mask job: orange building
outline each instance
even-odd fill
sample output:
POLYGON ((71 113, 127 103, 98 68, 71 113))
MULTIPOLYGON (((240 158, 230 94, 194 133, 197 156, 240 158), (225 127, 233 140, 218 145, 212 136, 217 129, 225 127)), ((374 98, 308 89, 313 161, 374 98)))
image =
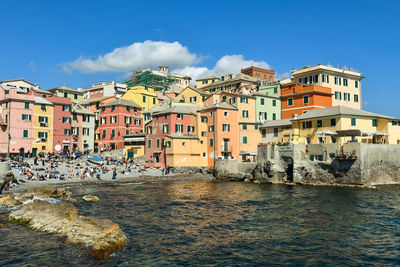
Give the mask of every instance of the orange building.
POLYGON ((291 83, 292 84, 281 85, 281 119, 289 119, 297 115, 301 115, 305 111, 322 108, 332 107, 332 93, 331 88, 314 85, 307 85, 303 84, 291 83))

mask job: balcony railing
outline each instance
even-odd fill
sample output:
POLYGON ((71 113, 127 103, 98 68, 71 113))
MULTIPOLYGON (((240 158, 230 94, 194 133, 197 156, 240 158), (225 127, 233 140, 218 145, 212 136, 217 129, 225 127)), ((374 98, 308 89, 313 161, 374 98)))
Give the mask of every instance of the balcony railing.
POLYGON ((232 146, 222 146, 221 151, 222 152, 229 153, 227 152, 232 152, 232 146))

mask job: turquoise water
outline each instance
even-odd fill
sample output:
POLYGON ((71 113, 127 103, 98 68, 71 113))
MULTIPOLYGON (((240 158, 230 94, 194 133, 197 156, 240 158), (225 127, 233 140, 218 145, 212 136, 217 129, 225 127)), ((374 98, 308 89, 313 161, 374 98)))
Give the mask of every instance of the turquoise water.
POLYGON ((191 181, 136 185, 71 187, 75 197, 90 193, 100 196, 101 201, 96 203, 76 203, 82 214, 108 218, 119 224, 128 238, 128 244, 105 261, 97 261, 91 258, 78 246, 64 243, 65 239, 52 235, 30 230, 25 227, 5 222, 4 213, 0 215, 0 266, 55 266, 66 265, 70 266, 87 265, 123 266, 164 265, 205 265, 209 266, 244 265, 264 266, 277 264, 296 265, 400 265, 400 187, 388 187, 377 190, 369 190, 329 187, 262 185, 208 181, 191 181))

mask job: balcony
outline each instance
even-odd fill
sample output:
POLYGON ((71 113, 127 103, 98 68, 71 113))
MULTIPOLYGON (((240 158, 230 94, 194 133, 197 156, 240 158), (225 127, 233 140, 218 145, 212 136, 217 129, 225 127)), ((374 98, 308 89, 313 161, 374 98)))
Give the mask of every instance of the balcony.
POLYGON ((48 123, 40 122, 40 127, 48 127, 48 123))
POLYGON ((228 146, 230 145, 226 146, 222 146, 221 148, 221 152, 227 153, 232 152, 232 146, 228 146))

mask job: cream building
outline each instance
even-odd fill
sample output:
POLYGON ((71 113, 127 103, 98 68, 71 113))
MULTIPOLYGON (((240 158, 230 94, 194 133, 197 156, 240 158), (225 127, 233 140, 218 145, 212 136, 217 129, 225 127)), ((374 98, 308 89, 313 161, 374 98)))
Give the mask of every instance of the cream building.
POLYGON ((346 69, 332 67, 319 64, 311 67, 306 67, 291 71, 292 78, 292 82, 304 84, 312 84, 331 88, 334 95, 332 97, 332 106, 336 106, 340 105, 356 109, 362 109, 361 84, 361 80, 364 78, 361 73, 346 69))

